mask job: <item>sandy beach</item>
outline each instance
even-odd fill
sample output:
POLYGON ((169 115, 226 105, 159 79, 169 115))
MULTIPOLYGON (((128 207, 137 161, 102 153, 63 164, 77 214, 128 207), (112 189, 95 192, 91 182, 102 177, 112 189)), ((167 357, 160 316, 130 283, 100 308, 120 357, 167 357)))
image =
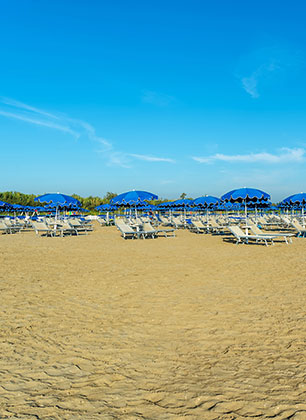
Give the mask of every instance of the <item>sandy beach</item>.
POLYGON ((13 235, 0 235, 1 324, 0 399, 0 418, 57 420, 130 419, 252 419, 299 420, 306 419, 306 320, 305 313, 306 291, 306 239, 294 239, 291 245, 277 243, 273 246, 252 245, 246 246, 224 242, 220 236, 198 235, 180 229, 176 238, 160 238, 152 240, 123 240, 116 228, 95 226, 95 231, 87 236, 56 238, 37 237, 31 231, 13 235))

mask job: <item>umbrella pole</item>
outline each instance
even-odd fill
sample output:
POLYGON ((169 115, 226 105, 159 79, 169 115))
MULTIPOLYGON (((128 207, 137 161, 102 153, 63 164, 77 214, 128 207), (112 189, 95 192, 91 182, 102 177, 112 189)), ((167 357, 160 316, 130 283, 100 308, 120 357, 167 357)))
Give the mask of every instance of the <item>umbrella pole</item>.
POLYGON ((247 208, 246 199, 245 201, 245 215, 246 231, 246 235, 248 235, 248 221, 247 208))

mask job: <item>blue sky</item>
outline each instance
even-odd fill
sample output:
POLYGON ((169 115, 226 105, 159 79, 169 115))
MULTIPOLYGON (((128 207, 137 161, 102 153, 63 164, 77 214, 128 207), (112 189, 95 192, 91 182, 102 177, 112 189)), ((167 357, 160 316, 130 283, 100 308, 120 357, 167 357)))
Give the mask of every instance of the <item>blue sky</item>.
POLYGON ((270 193, 274 202, 296 192, 306 191, 306 35, 305 24, 306 4, 302 1, 191 1, 81 1, 75 0, 21 1, 2 2, 0 20, 1 51, 0 82, 0 134, 1 190, 41 193, 58 191, 69 194, 74 192, 84 195, 103 195, 108 191, 119 193, 132 189, 144 189, 168 198, 177 198, 182 191, 195 198, 204 194, 221 195, 231 189, 245 186, 260 188, 270 193))

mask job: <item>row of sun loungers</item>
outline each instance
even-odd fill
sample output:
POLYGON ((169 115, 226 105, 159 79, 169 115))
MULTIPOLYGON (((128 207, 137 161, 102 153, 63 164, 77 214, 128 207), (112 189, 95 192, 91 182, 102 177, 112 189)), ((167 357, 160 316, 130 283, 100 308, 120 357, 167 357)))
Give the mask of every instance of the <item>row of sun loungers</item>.
MULTIPOLYGON (((225 216, 213 217, 197 216, 184 220, 175 218, 174 221, 177 227, 184 227, 197 234, 201 234, 226 235, 226 241, 231 234, 236 244, 261 243, 267 246, 270 244, 274 245, 274 241, 283 241, 287 244, 292 243, 292 236, 306 236, 306 229, 300 224, 298 220, 284 220, 280 217, 259 217, 254 220, 248 217, 247 226, 239 226, 245 224, 244 217, 223 217, 225 216), (266 229, 278 229, 279 231, 268 232, 262 229, 263 227, 266 229), (288 233, 288 225, 291 231, 288 233)), ((173 224, 173 217, 162 221, 173 224)))
POLYGON ((243 217, 231 216, 220 216, 216 217, 212 216, 198 216, 186 218, 182 216, 169 216, 159 215, 158 220, 159 226, 154 226, 155 220, 150 223, 145 225, 144 218, 135 219, 134 222, 124 222, 124 227, 117 220, 116 225, 121 232, 123 237, 141 238, 156 237, 161 230, 160 223, 167 227, 171 226, 176 229, 187 228, 192 232, 199 234, 205 234, 210 233, 216 235, 232 235, 235 239, 236 243, 264 243, 265 245, 272 244, 276 241, 283 241, 288 244, 292 242, 292 236, 306 236, 306 230, 298 219, 288 217, 281 215, 266 215, 248 218, 247 222, 247 226, 241 226, 246 223, 243 217), (136 229, 137 223, 143 225, 141 230, 136 229))
POLYGON ((43 218, 36 220, 30 220, 22 223, 17 219, 13 221, 10 219, 0 219, 0 232, 7 234, 19 233, 23 230, 34 229, 37 235, 54 236, 74 235, 78 235, 82 233, 86 234, 94 229, 93 228, 92 225, 88 223, 77 218, 73 218, 61 219, 57 220, 49 218, 43 218))
MULTIPOLYGON (((129 217, 116 217, 115 224, 124 239, 141 239, 156 238, 160 236, 171 237, 175 236, 176 229, 188 229, 195 234, 202 234, 225 235, 227 241, 229 234, 237 244, 262 243, 267 246, 277 241, 283 241, 287 244, 292 243, 292 236, 306 237, 306 229, 303 218, 273 214, 267 215, 250 216, 246 221, 243 217, 215 215, 177 216, 172 215, 168 217, 163 215, 129 217)), ((43 217, 36 220, 25 220, 4 218, 0 219, 0 233, 11 234, 18 233, 29 228, 34 230, 36 234, 53 237, 58 236, 87 234, 93 230, 92 226, 87 220, 72 217, 55 220, 47 217, 43 217)), ((99 218, 98 222, 102 225, 108 225, 105 219, 99 218)))
POLYGON ((23 226, 19 224, 15 224, 8 220, 0 220, 0 232, 8 234, 20 232, 23 226))
POLYGON ((120 232, 122 237, 125 239, 140 239, 155 238, 161 235, 168 237, 175 237, 175 228, 165 228, 161 226, 152 226, 151 222, 134 223, 130 223, 130 224, 123 220, 117 217, 116 222, 116 226, 120 232))
POLYGON ((61 235, 59 236, 72 235, 78 235, 82 233, 87 234, 94 229, 91 224, 81 223, 79 219, 71 218, 72 219, 54 220, 48 220, 32 221, 31 223, 37 235, 42 234, 49 236, 54 236, 61 235))

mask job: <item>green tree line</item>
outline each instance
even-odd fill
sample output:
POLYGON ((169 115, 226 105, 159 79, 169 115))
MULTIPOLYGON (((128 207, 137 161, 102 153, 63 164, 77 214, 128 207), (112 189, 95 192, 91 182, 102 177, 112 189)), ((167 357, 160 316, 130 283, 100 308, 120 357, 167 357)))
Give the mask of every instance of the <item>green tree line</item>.
MULTIPOLYGON (((0 200, 12 204, 26 205, 35 206, 39 204, 33 200, 38 196, 33 194, 26 194, 18 192, 12 191, 8 191, 4 192, 0 192, 0 200)), ((96 206, 103 204, 109 203, 111 199, 117 195, 117 194, 108 191, 104 197, 95 197, 91 196, 87 197, 82 197, 76 194, 71 195, 81 202, 82 207, 90 211, 94 210, 96 206)))
MULTIPOLYGON (((8 191, 4 192, 0 192, 0 200, 12 204, 27 205, 34 206, 39 204, 33 200, 38 196, 33 194, 26 194, 18 192, 12 191, 8 191)), ((83 197, 77 194, 72 194, 73 197, 77 199, 81 202, 82 207, 92 212, 96 207, 100 205, 109 203, 112 198, 116 197, 117 193, 107 192, 104 197, 95 196, 83 197)), ((156 205, 165 202, 170 201, 167 199, 161 199, 150 202, 156 205)), ((186 194, 182 192, 180 198, 185 198, 186 194)))

